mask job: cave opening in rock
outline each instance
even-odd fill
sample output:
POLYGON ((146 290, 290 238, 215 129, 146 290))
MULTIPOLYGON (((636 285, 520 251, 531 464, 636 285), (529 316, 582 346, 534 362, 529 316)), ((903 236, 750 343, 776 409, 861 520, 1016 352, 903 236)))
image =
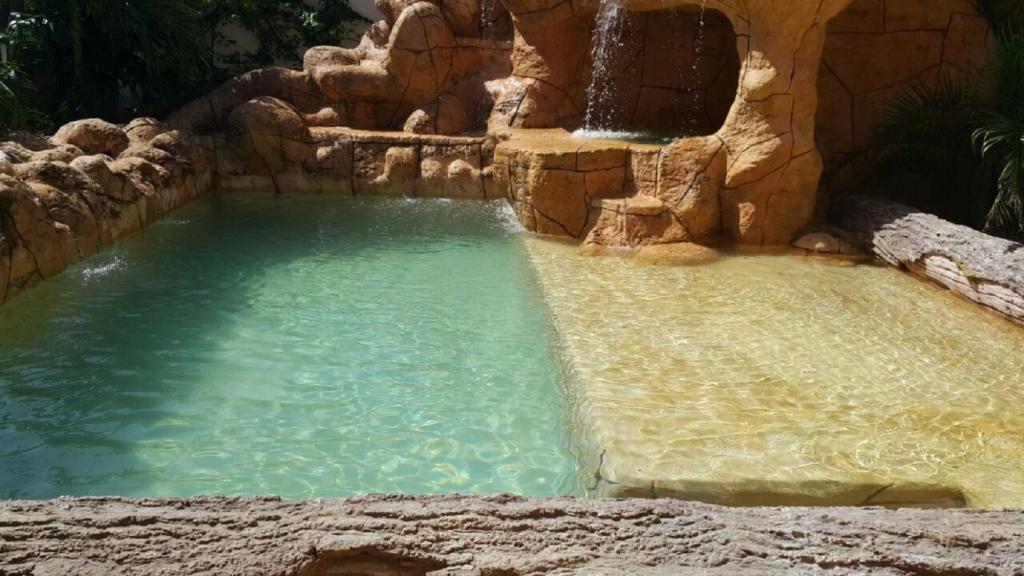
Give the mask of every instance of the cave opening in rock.
POLYGON ((650 11, 628 11, 621 0, 603 0, 596 16, 591 41, 591 52, 586 79, 585 110, 577 135, 588 137, 611 137, 641 139, 657 139, 714 133, 722 126, 736 95, 740 68, 735 31, 727 16, 714 9, 690 5, 650 11))

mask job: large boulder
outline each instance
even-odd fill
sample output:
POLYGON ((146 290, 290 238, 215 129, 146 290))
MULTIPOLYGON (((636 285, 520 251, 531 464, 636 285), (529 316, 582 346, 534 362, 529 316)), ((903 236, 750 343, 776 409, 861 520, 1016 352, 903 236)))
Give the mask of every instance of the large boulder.
POLYGON ((350 49, 333 46, 316 46, 307 50, 303 57, 303 69, 308 72, 311 72, 317 68, 322 67, 332 67, 358 65, 360 60, 356 52, 350 49))
POLYGON ((481 5, 479 0, 441 0, 440 9, 456 37, 479 37, 480 33, 481 19, 480 9, 481 5))
POLYGON ((76 158, 83 155, 83 151, 76 146, 68 144, 61 144, 55 147, 40 151, 34 152, 28 160, 32 162, 70 162, 76 158))
POLYGON ((29 186, 18 178, 0 174, 0 215, 9 242, 9 280, 11 287, 7 295, 8 299, 16 292, 31 286, 40 280, 57 274, 78 259, 77 248, 66 226, 55 223, 51 218, 46 208, 29 186))
POLYGON ((166 124, 154 118, 143 117, 132 120, 125 128, 124 131, 128 137, 131 145, 136 145, 147 144, 155 137, 170 130, 166 124))
POLYGON ((406 100, 428 100, 437 96, 449 80, 452 69, 453 53, 456 44, 452 32, 438 7, 428 2, 417 2, 402 13, 392 29, 388 56, 383 66, 386 70, 404 89, 406 100))
POLYGON ((112 157, 116 157, 129 146, 129 136, 117 126, 96 118, 75 121, 65 125, 51 139, 57 144, 70 144, 77 147, 87 154, 106 154, 112 157))
POLYGON ((261 97, 249 101, 236 108, 228 117, 228 133, 231 147, 239 154, 247 169, 254 174, 273 174, 292 171, 298 168, 302 161, 315 153, 311 135, 300 114, 294 107, 280 99, 269 97, 261 97))

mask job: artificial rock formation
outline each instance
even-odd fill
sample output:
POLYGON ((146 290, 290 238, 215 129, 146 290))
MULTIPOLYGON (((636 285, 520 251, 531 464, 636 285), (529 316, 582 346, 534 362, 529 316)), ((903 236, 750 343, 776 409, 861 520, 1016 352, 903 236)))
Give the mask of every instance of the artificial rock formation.
POLYGON ((50 142, 30 142, 37 150, 10 141, 0 146, 0 279, 0 304, 25 290, 139 230, 178 207, 213 188, 214 155, 211 141, 173 130, 155 120, 143 119, 132 123, 126 130, 93 118, 64 126, 50 142))
MULTIPOLYGON (((822 171, 822 160, 815 144, 816 83, 827 23, 849 4, 849 0, 799 1, 763 0, 738 4, 713 0, 703 3, 704 9, 717 11, 733 24, 740 63, 738 90, 722 127, 711 136, 681 139, 658 150, 636 181, 651 181, 646 192, 626 190, 619 199, 592 197, 573 213, 573 222, 557 222, 569 235, 596 243, 628 245, 682 241, 708 241, 721 236, 743 244, 785 244, 812 221, 818 181, 822 171)), ((581 109, 580 88, 586 81, 580 54, 565 48, 567 43, 584 42, 598 6, 584 0, 569 3, 516 1, 506 2, 516 22, 516 43, 513 55, 513 74, 492 115, 491 123, 514 127, 564 127, 578 121, 581 109)), ((544 161, 525 158, 520 152, 530 147, 517 145, 515 135, 506 145, 517 159, 497 168, 507 171, 503 177, 520 214, 536 213, 535 205, 549 203, 544 197, 558 194, 557 185, 542 186, 559 178, 530 173, 543 170, 544 161)), ((694 3, 625 1, 626 8, 638 11, 660 10, 694 3)), ((571 140, 565 152, 573 153, 571 140)))
POLYGON ((911 85, 933 86, 943 77, 974 82, 983 70, 992 46, 991 34, 986 20, 978 12, 977 3, 972 0, 855 0, 829 23, 818 82, 819 104, 817 119, 817 140, 828 165, 838 166, 845 156, 870 148, 874 130, 884 110, 885 102, 911 85))
MULTIPOLYGON (((628 30, 610 75, 612 106, 624 109, 624 128, 693 132, 669 143, 642 144, 578 138, 569 133, 584 121, 588 88, 595 73, 592 50, 598 0, 425 0, 379 0, 384 19, 373 26, 355 49, 319 45, 306 52, 302 69, 268 68, 241 75, 161 121, 142 119, 121 128, 95 119, 71 123, 46 142, 4 143, 2 172, 24 185, 59 225, 52 237, 75 249, 73 261, 135 230, 180 201, 148 200, 145 206, 104 209, 95 198, 130 203, 135 191, 166 188, 168 178, 195 177, 195 194, 211 189, 243 193, 316 193, 507 198, 528 230, 607 246, 636 246, 724 240, 750 245, 786 245, 809 230, 825 204, 816 195, 823 168, 821 145, 829 160, 864 146, 884 98, 914 80, 934 81, 944 70, 967 74, 985 59, 987 32, 972 3, 961 0, 757 0, 622 0, 628 30), (93 232, 86 206, 100 223, 93 232)), ((24 259, 15 232, 4 233, 5 260, 24 259)), ((8 265, 6 285, 32 283, 8 265)), ((806 245, 832 251, 834 242, 805 241, 806 245)))
POLYGON ((645 576, 809 574, 898 576, 927 574, 1012 576, 1024 572, 1024 518, 1020 512, 945 511, 860 509, 733 509, 667 500, 532 500, 509 496, 478 498, 455 496, 410 497, 373 496, 345 501, 304 501, 208 499, 176 500, 65 499, 46 502, 0 502, 0 572, 14 576, 74 575, 79 576, 155 575, 340 576, 645 576))

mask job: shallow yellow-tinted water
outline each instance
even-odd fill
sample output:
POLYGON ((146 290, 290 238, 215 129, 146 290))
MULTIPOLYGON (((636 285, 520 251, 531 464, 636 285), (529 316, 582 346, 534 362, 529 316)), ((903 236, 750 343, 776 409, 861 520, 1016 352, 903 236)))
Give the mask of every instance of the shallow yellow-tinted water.
POLYGON ((896 270, 868 265, 845 267, 791 256, 734 256, 710 265, 681 268, 655 267, 622 258, 594 258, 577 255, 575 247, 528 237, 527 245, 581 389, 577 417, 586 424, 600 458, 603 493, 679 496, 732 504, 861 503, 954 505, 960 503, 984 507, 1024 506, 1024 331, 896 270))

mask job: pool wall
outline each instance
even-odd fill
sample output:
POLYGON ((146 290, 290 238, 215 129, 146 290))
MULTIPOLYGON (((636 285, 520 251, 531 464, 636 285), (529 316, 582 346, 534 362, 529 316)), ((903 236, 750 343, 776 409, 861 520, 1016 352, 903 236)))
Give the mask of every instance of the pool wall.
POLYGON ((95 119, 72 122, 49 141, 31 143, 33 148, 10 141, 0 145, 0 304, 120 240, 137 233, 175 209, 209 192, 252 194, 318 194, 475 199, 493 199, 504 197, 494 186, 489 165, 493 140, 483 137, 459 137, 359 131, 342 128, 307 128, 290 105, 263 97, 238 109, 223 132, 198 136, 152 119, 138 119, 123 128, 95 119))

